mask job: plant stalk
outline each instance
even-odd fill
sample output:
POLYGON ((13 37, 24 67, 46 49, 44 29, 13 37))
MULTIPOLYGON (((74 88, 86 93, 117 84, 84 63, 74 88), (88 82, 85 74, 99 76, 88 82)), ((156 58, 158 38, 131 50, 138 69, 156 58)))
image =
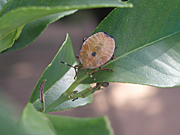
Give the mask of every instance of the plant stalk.
POLYGON ((67 90, 56 100, 46 107, 45 112, 46 113, 50 111, 54 108, 58 106, 60 104, 61 104, 66 101, 69 100, 68 95, 71 93, 73 93, 73 90, 80 84, 76 82, 78 81, 76 79, 67 90))

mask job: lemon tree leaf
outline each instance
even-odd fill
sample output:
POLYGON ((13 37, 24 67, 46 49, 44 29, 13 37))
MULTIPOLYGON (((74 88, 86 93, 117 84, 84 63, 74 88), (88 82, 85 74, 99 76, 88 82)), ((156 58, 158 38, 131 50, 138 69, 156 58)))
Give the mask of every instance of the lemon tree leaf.
POLYGON ((79 70, 78 82, 82 83, 105 82, 111 82, 134 83, 141 84, 159 87, 171 87, 180 85, 180 37, 180 1, 161 0, 154 2, 146 0, 130 0, 133 4, 133 9, 123 9, 117 8, 110 13, 100 24, 94 32, 103 31, 108 33, 108 34, 113 36, 116 42, 117 49, 116 49, 114 54, 116 58, 112 60, 105 64, 102 68, 109 68, 113 70, 113 72, 107 71, 99 71, 93 76, 97 79, 94 81, 87 75, 83 71, 79 70))
MULTIPOLYGON (((106 7, 132 7, 132 4, 126 2, 122 2, 117 0, 102 0, 98 1, 94 0, 93 1, 87 0, 89 1, 83 0, 75 0, 77 1, 71 0, 62 1, 56 0, 50 0, 52 1, 42 0, 15 0, 11 1, 8 1, 4 7, 2 9, 0 13, 0 40, 9 40, 5 37, 7 36, 14 31, 15 31, 20 27, 25 26, 23 31, 24 33, 22 34, 27 34, 27 32, 29 32, 27 36, 28 36, 28 42, 23 45, 16 43, 17 48, 21 48, 32 42, 46 27, 49 23, 53 22, 59 18, 66 15, 70 14, 70 11, 72 14, 74 10, 83 9, 95 8, 106 7), (35 24, 40 22, 42 22, 36 30, 32 31, 28 31, 29 29, 28 30, 29 25, 33 28, 35 24), (31 32, 35 32, 35 35, 32 36, 31 32), (44 18, 42 17, 46 17, 49 16, 49 18, 44 18), (34 22, 31 22, 35 20, 38 20, 34 22), (42 18, 44 19, 39 19, 42 18)), ((0 44, 0 52, 12 46, 15 40, 16 40, 16 36, 11 36, 9 43, 10 44, 3 45, 5 44, 0 44)), ((23 37, 22 36, 20 40, 27 40, 27 38, 23 39, 23 37)), ((16 49, 12 49, 12 51, 14 50, 16 49)), ((22 41, 25 42, 27 41, 22 41)))
MULTIPOLYGON (((41 77, 40 78, 30 98, 30 102, 35 106, 37 110, 42 109, 42 105, 40 101, 39 100, 39 89, 40 85, 43 80, 47 80, 45 83, 44 87, 44 91, 45 103, 47 107, 49 105, 58 98, 61 94, 65 92, 70 85, 74 82, 74 78, 75 74, 74 69, 68 66, 61 63, 59 62, 62 61, 66 62, 69 64, 74 64, 76 60, 75 59, 72 46, 71 43, 71 41, 68 35, 65 41, 52 61, 45 70, 41 77)), ((68 109, 76 107, 85 105, 88 103, 92 102, 92 95, 89 96, 85 98, 81 98, 75 101, 70 100, 65 102, 61 104, 55 108, 50 111, 56 111, 68 109)), ((86 89, 85 88, 90 87, 90 85, 80 85, 75 89, 79 91, 86 89)))
POLYGON ((111 135, 113 132, 108 119, 106 116, 103 116, 91 118, 77 118, 71 117, 61 116, 46 114, 42 113, 37 111, 31 103, 28 103, 24 109, 19 122, 18 124, 20 128, 23 128, 28 134, 32 134, 32 135, 36 134, 41 135, 50 135, 48 134, 55 135, 72 135, 83 134, 92 135, 96 134, 101 135, 111 135))
POLYGON ((103 135, 110 135, 114 132, 113 131, 110 125, 108 118, 104 116, 92 118, 77 118, 71 117, 59 116, 46 114, 46 115, 53 125, 55 129, 58 134, 67 135, 71 134, 72 135, 82 134, 91 135, 96 135, 94 134, 103 135))

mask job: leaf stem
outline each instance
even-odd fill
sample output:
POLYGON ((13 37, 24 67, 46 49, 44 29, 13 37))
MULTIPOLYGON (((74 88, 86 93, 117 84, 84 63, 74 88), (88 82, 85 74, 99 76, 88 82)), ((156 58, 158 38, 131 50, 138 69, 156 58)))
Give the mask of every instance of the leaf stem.
POLYGON ((61 104, 66 101, 69 100, 67 95, 66 95, 63 93, 59 98, 52 103, 46 107, 45 112, 46 113, 50 111, 54 108, 58 106, 60 104, 61 104))
POLYGON ((80 92, 76 91, 72 91, 76 88, 78 84, 75 80, 75 82, 73 82, 71 86, 56 100, 46 108, 45 113, 49 112, 50 111, 54 108, 66 101, 70 100, 74 101, 78 99, 79 97, 84 98, 94 93, 95 91, 100 90, 101 90, 100 87, 102 86, 107 87, 103 85, 106 83, 97 83, 95 87, 92 88, 92 87, 84 89, 84 90, 80 92))
POLYGON ((79 85, 79 82, 77 82, 77 78, 65 92, 66 93, 72 93, 75 88, 79 85))
POLYGON ((66 91, 56 100, 46 107, 45 113, 46 112, 47 113, 48 112, 59 105, 60 104, 61 104, 66 101, 70 99, 68 97, 70 93, 73 93, 73 90, 80 84, 77 82, 77 78, 66 91))

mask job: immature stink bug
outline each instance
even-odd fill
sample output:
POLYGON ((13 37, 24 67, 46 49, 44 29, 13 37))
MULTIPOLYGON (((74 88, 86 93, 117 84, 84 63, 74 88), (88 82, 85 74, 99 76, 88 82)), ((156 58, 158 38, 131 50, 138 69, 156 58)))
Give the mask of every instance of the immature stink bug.
POLYGON ((90 77, 94 78, 93 75, 93 74, 97 72, 96 69, 97 68, 101 69, 99 70, 105 70, 114 71, 106 68, 102 69, 101 66, 108 62, 110 59, 114 59, 114 52, 116 47, 115 45, 115 41, 113 37, 104 32, 99 32, 92 35, 86 39, 84 41, 81 47, 79 52, 79 56, 78 56, 81 63, 81 64, 73 66, 70 65, 62 61, 59 61, 62 63, 72 67, 75 69, 76 74, 74 78, 75 79, 77 75, 77 71, 78 67, 82 66, 83 67, 78 69, 83 69, 86 73, 90 75, 90 77), (92 69, 95 71, 91 74, 90 74, 85 70, 87 69, 92 69))

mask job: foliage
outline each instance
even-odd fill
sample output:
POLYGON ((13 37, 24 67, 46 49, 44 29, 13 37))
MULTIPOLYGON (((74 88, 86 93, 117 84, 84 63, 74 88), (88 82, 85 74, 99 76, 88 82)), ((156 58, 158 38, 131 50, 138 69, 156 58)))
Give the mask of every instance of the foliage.
MULTIPOLYGON (((130 0, 131 3, 112 0, 97 1, 93 0, 79 0, 75 1, 71 0, 66 1, 56 0, 49 2, 43 0, 37 1, 33 0, 29 1, 25 0, 9 0, 6 4, 5 0, 0 3, 0 52, 5 53, 25 47, 37 38, 48 25, 64 16, 72 14, 79 9, 83 9, 105 7, 117 7, 101 22, 94 32, 104 31, 113 36, 116 42, 117 49, 115 51, 115 59, 108 62, 102 67, 113 69, 113 72, 103 71, 99 71, 93 76, 97 79, 95 81, 81 70, 78 73, 77 79, 74 81, 74 70, 66 65, 62 65, 59 61, 64 61, 70 64, 76 64, 70 38, 68 34, 62 46, 50 64, 45 70, 38 82, 33 92, 29 101, 22 114, 19 125, 32 134, 38 133, 41 134, 84 134, 86 130, 86 134, 113 134, 106 117, 92 118, 73 118, 49 115, 42 112, 38 112, 42 107, 42 103, 39 99, 39 87, 44 93, 46 112, 55 111, 59 111, 85 105, 92 102, 92 93, 99 89, 103 82, 110 82, 133 83, 153 86, 158 87, 174 87, 180 85, 180 38, 180 2, 167 0, 152 1, 144 0, 130 0), (40 86, 43 81, 47 79, 42 90, 40 86), (98 83, 94 88, 90 88, 91 83, 98 83), (132 7, 132 3, 134 8, 122 8, 125 7, 132 7), (72 99, 80 98, 72 102, 72 99), (77 93, 74 92, 76 89, 77 93)), ((87 70, 91 73, 93 71, 87 70)))

